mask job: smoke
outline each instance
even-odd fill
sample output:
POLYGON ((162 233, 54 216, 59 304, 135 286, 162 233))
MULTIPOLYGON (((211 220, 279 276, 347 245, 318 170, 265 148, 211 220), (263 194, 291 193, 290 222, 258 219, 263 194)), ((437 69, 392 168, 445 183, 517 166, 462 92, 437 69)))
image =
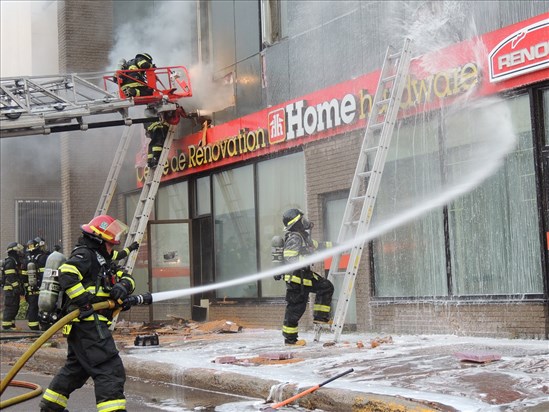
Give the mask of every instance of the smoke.
POLYGON ((116 28, 114 45, 109 54, 109 67, 105 70, 115 70, 121 58, 128 60, 134 58, 136 54, 145 52, 151 54, 156 67, 185 66, 190 74, 190 81, 194 97, 181 99, 179 103, 188 112, 198 110, 209 112, 219 111, 234 104, 234 91, 232 82, 222 78, 217 80, 212 66, 197 62, 197 52, 191 47, 197 43, 196 25, 197 3, 193 1, 161 1, 148 6, 144 3, 139 5, 139 9, 132 9, 132 6, 125 6, 129 21, 116 28))

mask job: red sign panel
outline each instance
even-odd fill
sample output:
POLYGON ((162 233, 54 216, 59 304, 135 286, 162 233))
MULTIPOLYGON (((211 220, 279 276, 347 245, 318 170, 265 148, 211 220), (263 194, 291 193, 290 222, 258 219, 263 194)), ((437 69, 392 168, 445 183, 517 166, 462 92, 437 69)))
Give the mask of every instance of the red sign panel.
MULTIPOLYGON (((376 71, 287 102, 208 129, 205 142, 202 142, 202 132, 186 136, 173 142, 168 161, 164 167, 164 180, 173 179, 295 147, 314 141, 365 127, 379 80, 380 71, 376 71)), ((400 116, 433 110, 450 104, 461 95, 480 96, 490 95, 522 86, 549 79, 549 12, 530 19, 420 57, 412 59, 410 69, 400 105, 400 116)), ((137 168, 138 186, 142 183, 144 168, 137 168)))
POLYGON ((508 36, 493 48, 489 55, 489 76, 490 82, 497 82, 522 75, 549 67, 549 18, 521 28, 508 36))

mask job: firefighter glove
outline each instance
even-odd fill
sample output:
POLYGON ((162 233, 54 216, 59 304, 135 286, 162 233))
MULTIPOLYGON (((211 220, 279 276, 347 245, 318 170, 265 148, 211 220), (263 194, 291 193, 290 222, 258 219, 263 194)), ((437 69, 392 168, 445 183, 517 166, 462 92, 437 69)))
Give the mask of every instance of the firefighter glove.
POLYGON ((115 284, 110 292, 110 297, 114 299, 116 301, 120 300, 124 300, 127 296, 129 292, 126 286, 126 282, 121 281, 115 284))
POLYGON ((84 319, 88 317, 94 313, 94 310, 92 305, 90 304, 92 303, 88 303, 78 309, 80 309, 80 312, 78 316, 79 319, 84 319))
POLYGON ((274 280, 278 281, 282 279, 282 275, 280 274, 275 275, 273 276, 274 280))
POLYGON ((124 299, 120 305, 122 309, 122 311, 126 311, 130 309, 131 309, 132 305, 130 301, 126 298, 127 299, 124 299))
POLYGON ((139 247, 139 243, 135 241, 127 248, 131 251, 129 252, 136 250, 138 250, 139 247))

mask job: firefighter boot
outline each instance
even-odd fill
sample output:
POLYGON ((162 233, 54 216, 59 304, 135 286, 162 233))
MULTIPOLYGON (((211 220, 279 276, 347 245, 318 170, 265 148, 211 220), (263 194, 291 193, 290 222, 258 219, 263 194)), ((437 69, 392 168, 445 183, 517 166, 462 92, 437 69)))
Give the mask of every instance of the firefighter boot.
POLYGON ((304 346, 306 345, 306 341, 302 339, 298 339, 300 340, 292 341, 285 340, 285 345, 288 346, 304 346))
POLYGON ((147 163, 148 167, 152 169, 156 167, 158 164, 158 158, 153 158, 155 157, 151 158, 147 161, 147 163))

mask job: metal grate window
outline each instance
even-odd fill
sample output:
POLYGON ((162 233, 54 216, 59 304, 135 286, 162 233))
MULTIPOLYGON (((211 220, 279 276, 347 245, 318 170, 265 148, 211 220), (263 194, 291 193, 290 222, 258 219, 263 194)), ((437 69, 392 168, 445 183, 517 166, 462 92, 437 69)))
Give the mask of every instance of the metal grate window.
POLYGON ((53 245, 61 245, 62 239, 62 202, 58 200, 16 200, 16 220, 17 230, 16 234, 18 241, 24 244, 29 240, 39 236, 45 239, 49 250, 53 250, 53 245))

